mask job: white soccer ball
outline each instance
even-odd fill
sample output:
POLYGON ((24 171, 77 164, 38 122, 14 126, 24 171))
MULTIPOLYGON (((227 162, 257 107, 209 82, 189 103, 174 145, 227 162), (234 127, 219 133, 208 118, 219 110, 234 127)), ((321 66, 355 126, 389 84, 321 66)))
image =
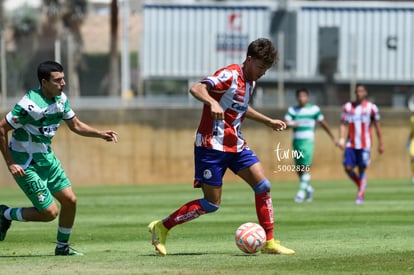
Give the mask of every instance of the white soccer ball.
POLYGON ((236 230, 235 239, 236 244, 239 249, 244 252, 248 254, 252 254, 256 253, 261 250, 264 245, 266 241, 266 234, 264 229, 258 224, 249 222, 243 224, 236 230))

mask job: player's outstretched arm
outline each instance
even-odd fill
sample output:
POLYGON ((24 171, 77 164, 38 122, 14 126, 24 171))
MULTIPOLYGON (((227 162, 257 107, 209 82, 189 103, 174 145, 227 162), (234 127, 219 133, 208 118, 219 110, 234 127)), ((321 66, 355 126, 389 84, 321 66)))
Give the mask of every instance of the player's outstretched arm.
POLYGON ((323 120, 319 122, 322 127, 325 131, 330 137, 335 144, 336 145, 338 146, 338 142, 336 141, 332 131, 327 121, 325 120, 323 120))
POLYGON ((69 120, 65 120, 65 121, 70 129, 72 131, 79 135, 88 137, 92 137, 101 138, 107 141, 112 141, 117 142, 117 136, 118 136, 117 132, 111 130, 101 131, 92 127, 81 121, 76 117, 76 116, 69 120))
POLYGON ((285 122, 281 120, 275 119, 270 118, 263 114, 257 111, 250 106, 249 106, 246 113, 246 117, 248 118, 262 123, 276 131, 281 131, 285 129, 287 127, 285 122))

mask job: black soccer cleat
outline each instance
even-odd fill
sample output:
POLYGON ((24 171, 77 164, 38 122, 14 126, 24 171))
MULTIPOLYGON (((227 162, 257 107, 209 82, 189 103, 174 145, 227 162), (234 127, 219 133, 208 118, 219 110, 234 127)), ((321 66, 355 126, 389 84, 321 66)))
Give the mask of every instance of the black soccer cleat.
POLYGON ((0 241, 2 241, 5 239, 6 235, 7 232, 10 227, 11 223, 12 222, 4 217, 4 213, 9 207, 5 205, 0 205, 0 241))

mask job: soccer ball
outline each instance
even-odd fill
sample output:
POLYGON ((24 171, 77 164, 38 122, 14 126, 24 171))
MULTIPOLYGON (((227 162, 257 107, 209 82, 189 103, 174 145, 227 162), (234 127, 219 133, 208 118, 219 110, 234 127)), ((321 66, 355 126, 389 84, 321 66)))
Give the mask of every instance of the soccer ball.
POLYGON ((266 234, 263 228, 259 224, 248 222, 243 224, 236 230, 235 239, 236 244, 239 249, 244 252, 248 254, 252 254, 256 253, 261 250, 264 245, 266 241, 266 234))

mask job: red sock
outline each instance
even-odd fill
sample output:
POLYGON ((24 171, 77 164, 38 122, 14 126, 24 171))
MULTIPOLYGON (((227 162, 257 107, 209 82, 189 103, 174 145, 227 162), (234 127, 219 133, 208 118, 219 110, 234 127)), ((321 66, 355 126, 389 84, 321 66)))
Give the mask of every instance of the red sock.
POLYGON ((260 225, 265 229, 267 241, 273 238, 274 221, 273 216, 273 207, 270 192, 263 192, 265 193, 255 194, 255 199, 256 211, 260 225))
POLYGON ((353 171, 351 171, 347 172, 348 175, 351 179, 357 186, 359 189, 360 183, 360 179, 358 175, 353 171))
POLYGON ((168 229, 170 229, 178 224, 181 224, 199 217, 201 215, 205 214, 206 212, 203 208, 200 203, 200 199, 196 199, 198 200, 191 201, 185 204, 173 213, 169 215, 166 219, 163 220, 163 225, 168 229))

